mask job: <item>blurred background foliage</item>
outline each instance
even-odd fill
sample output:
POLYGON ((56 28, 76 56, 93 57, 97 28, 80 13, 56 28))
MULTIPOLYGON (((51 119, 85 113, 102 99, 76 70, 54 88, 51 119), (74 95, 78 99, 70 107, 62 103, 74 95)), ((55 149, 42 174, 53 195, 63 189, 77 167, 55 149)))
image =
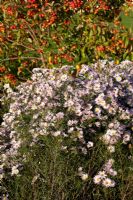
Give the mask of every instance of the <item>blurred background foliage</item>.
POLYGON ((35 67, 59 67, 65 64, 73 65, 77 65, 79 66, 84 63, 88 64, 100 59, 113 59, 118 63, 123 60, 133 60, 133 26, 132 21, 133 13, 132 11, 133 5, 131 0, 77 0, 59 0, 55 1, 49 0, 1 0, 0 5, 0 74, 2 83, 10 83, 15 86, 20 81, 25 81, 30 77, 32 69, 35 67))

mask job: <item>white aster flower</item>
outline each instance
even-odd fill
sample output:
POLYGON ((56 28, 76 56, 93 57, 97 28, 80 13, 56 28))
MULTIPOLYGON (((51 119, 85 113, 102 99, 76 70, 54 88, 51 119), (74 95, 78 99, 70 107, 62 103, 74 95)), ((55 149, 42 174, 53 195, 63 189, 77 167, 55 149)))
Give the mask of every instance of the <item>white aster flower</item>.
POLYGON ((81 148, 83 154, 86 155, 87 153, 87 149, 84 147, 81 148))
POLYGON ((66 81, 68 77, 67 76, 66 74, 63 74, 60 79, 63 81, 66 81))
POLYGON ((7 155, 5 154, 1 154, 1 157, 2 161, 6 161, 7 157, 7 155))
POLYGON ((71 127, 68 131, 68 133, 72 133, 74 131, 74 127, 71 127))
POLYGON ((85 181, 88 179, 88 174, 84 173, 82 173, 81 178, 84 182, 85 181))
POLYGON ((81 167, 79 167, 78 170, 78 172, 82 172, 83 168, 81 167))
POLYGON ((101 137, 101 139, 106 143, 104 144, 109 144, 111 139, 111 136, 106 134, 101 137))
POLYGON ((110 153, 114 153, 115 151, 115 146, 111 145, 110 144, 107 148, 110 153))
POLYGON ((0 174, 0 181, 4 178, 4 174, 2 174, 4 173, 0 174))
POLYGON ((93 179, 94 183, 99 185, 100 184, 102 179, 100 175, 96 175, 93 179))
POLYGON ((108 107, 104 99, 105 96, 104 93, 103 93, 99 94, 99 95, 95 100, 96 104, 101 106, 106 109, 107 107, 108 109, 108 107))
POLYGON ((87 146, 87 148, 90 148, 94 146, 94 143, 90 141, 88 141, 87 146))
POLYGON ((73 124, 77 124, 77 120, 69 120, 67 124, 68 126, 72 126, 73 124))
POLYGON ((82 65, 82 67, 80 71, 80 74, 83 74, 87 72, 88 70, 88 66, 86 65, 82 65))
POLYGON ((108 129, 106 133, 107 134, 111 136, 116 136, 117 132, 116 130, 112 129, 108 129))
POLYGON ((94 83, 94 91, 98 92, 99 90, 100 92, 100 83, 96 83, 95 85, 94 83))
POLYGON ((8 84, 4 84, 4 89, 6 89, 10 88, 9 82, 8 84))
POLYGON ((110 106, 108 110, 109 113, 111 114, 115 114, 116 113, 116 109, 115 108, 110 106))
POLYGON ((117 143, 118 141, 119 140, 115 137, 111 137, 110 142, 111 145, 113 145, 117 143))
POLYGON ((98 174, 101 178, 101 179, 106 178, 107 175, 105 171, 99 171, 98 174))
POLYGON ((84 138, 83 137, 83 131, 81 129, 79 132, 78 130, 77 137, 80 139, 84 138))
POLYGON ((64 115, 64 113, 62 112, 60 112, 56 114, 57 119, 63 119, 64 115))
POLYGON ((131 138, 130 134, 124 134, 123 139, 123 143, 125 144, 131 140, 131 138))
POLYGON ((101 112, 101 109, 98 107, 95 108, 95 113, 98 114, 102 113, 101 112))
POLYGON ((32 110, 36 110, 37 108, 37 106, 33 104, 31 107, 32 110))
POLYGON ((61 136, 61 131, 55 131, 57 132, 53 132, 52 135, 55 137, 59 136, 60 134, 61 136))
POLYGON ((13 166, 12 168, 11 175, 14 176, 12 175, 17 175, 19 173, 19 169, 18 171, 17 166, 13 166))
POLYGON ((69 92, 73 92, 73 88, 69 85, 68 84, 67 91, 69 92))
POLYGON ((67 146, 62 146, 61 149, 63 150, 67 150, 67 146))
POLYGON ((115 78, 117 82, 121 82, 122 79, 120 75, 116 75, 115 78))
POLYGON ((103 186, 108 187, 106 188, 110 187, 114 187, 115 186, 115 182, 109 178, 107 178, 102 181, 103 186))
POLYGON ((108 126, 110 129, 109 130, 114 127, 114 123, 110 123, 108 126))

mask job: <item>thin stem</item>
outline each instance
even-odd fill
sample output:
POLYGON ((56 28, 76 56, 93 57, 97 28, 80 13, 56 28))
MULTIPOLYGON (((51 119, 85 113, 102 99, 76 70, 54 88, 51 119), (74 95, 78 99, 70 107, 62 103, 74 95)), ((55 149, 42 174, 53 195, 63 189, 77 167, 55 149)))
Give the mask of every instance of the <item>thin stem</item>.
MULTIPOLYGON (((29 29, 29 32, 34 41, 36 46, 39 48, 40 46, 38 39, 35 34, 35 33, 27 21, 23 19, 27 25, 29 29)), ((45 66, 45 61, 42 53, 40 53, 43 66, 44 64, 45 66)))
POLYGON ((0 62, 10 61, 11 60, 24 59, 32 59, 43 60, 41 58, 35 57, 12 57, 14 58, 1 59, 0 58, 0 62))
MULTIPOLYGON (((27 49, 32 50, 36 50, 34 48, 28 47, 20 43, 16 42, 15 45, 21 46, 26 48, 27 49)), ((10 42, 14 42, 14 41, 7 38, 5 39, 10 42)))

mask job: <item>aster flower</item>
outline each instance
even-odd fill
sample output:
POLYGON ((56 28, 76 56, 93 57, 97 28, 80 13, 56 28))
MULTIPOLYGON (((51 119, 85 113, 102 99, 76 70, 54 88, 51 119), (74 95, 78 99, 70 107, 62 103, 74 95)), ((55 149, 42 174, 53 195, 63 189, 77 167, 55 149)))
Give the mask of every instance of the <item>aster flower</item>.
POLYGON ((87 148, 90 148, 94 146, 94 143, 90 141, 88 141, 87 144, 87 148))
POLYGON ((124 134, 123 137, 123 142, 124 144, 128 143, 131 139, 131 135, 127 133, 128 134, 124 134))
POLYGON ((114 153, 115 151, 115 146, 111 145, 110 144, 107 148, 110 153, 114 153))
POLYGON ((106 172, 104 171, 99 171, 98 174, 101 178, 102 179, 106 178, 107 176, 106 172))
POLYGON ((17 166, 13 166, 12 169, 11 173, 12 177, 13 175, 17 175, 19 172, 18 167, 17 166))
POLYGON ((110 187, 114 187, 115 186, 115 182, 110 179, 111 178, 107 178, 102 181, 103 186, 108 187, 106 188, 110 187))
POLYGON ((97 176, 94 176, 93 180, 95 184, 99 184, 97 185, 101 184, 102 179, 100 175, 95 175, 97 176))
POLYGON ((81 175, 81 179, 84 181, 86 181, 88 178, 88 174, 84 173, 81 175))
MULTIPOLYGON (((132 82, 133 78, 132 62, 123 62, 116 66, 113 61, 109 62, 106 60, 89 65, 83 65, 79 73, 76 78, 69 76, 67 72, 71 69, 72 66, 65 66, 59 69, 47 69, 37 68, 33 69, 33 73, 30 82, 21 83, 14 91, 6 84, 4 88, 6 94, 1 101, 4 105, 4 100, 10 102, 8 113, 4 114, 0 130, 0 135, 2 138, 2 143, 1 147, 2 153, 2 163, 7 171, 0 178, 4 178, 8 175, 18 175, 18 169, 16 166, 24 161, 24 155, 21 155, 19 150, 26 145, 30 147, 40 143, 40 138, 49 136, 56 140, 60 139, 61 145, 61 151, 66 148, 67 153, 76 151, 77 154, 85 156, 89 153, 88 148, 93 148, 96 135, 105 145, 109 152, 113 153, 117 144, 122 142, 126 145, 132 138, 133 131, 132 126, 133 120, 133 112, 132 108, 133 96, 133 86, 132 82), (68 147, 67 140, 72 141, 72 146, 68 147), (103 135, 98 133, 102 131, 103 135), (29 140, 24 136, 28 136, 29 140)), ((105 163, 99 173, 93 177, 94 184, 100 184, 106 187, 114 187, 115 183, 105 175, 115 176, 118 173, 112 168, 114 160, 109 159, 108 161, 103 161, 105 163)), ((88 174, 82 172, 82 180, 87 180, 88 174)))

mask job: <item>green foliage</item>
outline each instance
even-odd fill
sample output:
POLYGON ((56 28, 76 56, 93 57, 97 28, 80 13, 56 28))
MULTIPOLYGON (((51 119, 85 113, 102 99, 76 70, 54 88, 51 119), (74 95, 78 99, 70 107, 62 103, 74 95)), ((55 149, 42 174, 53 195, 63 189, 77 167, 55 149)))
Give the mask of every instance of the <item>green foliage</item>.
POLYGON ((61 151, 61 142, 59 138, 47 137, 42 137, 37 145, 23 149, 28 160, 25 164, 20 176, 10 179, 9 178, 5 184, 8 189, 10 200, 29 200, 33 199, 37 200, 41 200, 45 199, 50 200, 78 200, 83 199, 92 200, 90 199, 99 200, 104 200, 113 199, 115 200, 124 198, 127 199, 132 200, 132 193, 133 195, 132 187, 133 181, 132 174, 133 168, 128 169, 128 162, 133 163, 133 160, 127 160, 127 153, 125 154, 127 150, 123 148, 123 152, 119 146, 117 148, 117 154, 115 154, 115 159, 117 159, 116 168, 118 167, 119 170, 119 175, 116 179, 117 183, 116 187, 112 189, 104 188, 94 185, 90 177, 85 183, 79 178, 77 174, 78 166, 84 166, 84 170, 91 176, 96 172, 103 163, 103 159, 108 159, 108 155, 109 156, 105 150, 105 146, 99 142, 97 142, 95 148, 90 151, 89 155, 85 156, 80 156, 74 152, 68 153, 61 151), (120 166, 123 168, 119 169, 119 167, 120 166))
POLYGON ((21 83, 13 92, 9 84, 5 85, 4 90, 7 95, 1 101, 8 100, 9 110, 3 117, 3 122, 0 128, 2 146, 1 165, 2 193, 1 197, 8 195, 10 200, 28 200, 32 199, 39 200, 93 200, 116 200, 127 199, 132 200, 133 192, 132 188, 133 180, 133 149, 132 138, 133 130, 132 123, 133 115, 132 110, 133 90, 132 79, 133 75, 132 66, 132 62, 124 61, 116 66, 114 62, 104 61, 98 62, 91 66, 83 65, 81 71, 76 76, 76 78, 72 77, 67 72, 74 69, 70 66, 65 66, 59 69, 43 69, 37 68, 33 70, 32 81, 30 82, 21 83), (105 183, 108 180, 112 181, 113 185, 105 183), (96 181, 96 176, 100 176, 100 182, 96 181))
POLYGON ((59 67, 65 64, 87 63, 94 62, 99 59, 106 59, 108 58, 116 60, 118 62, 126 59, 133 60, 132 47, 133 46, 132 39, 132 32, 121 26, 119 19, 119 14, 122 10, 127 12, 130 1, 112 1, 114 0, 106 1, 93 0, 85 1, 78 0, 77 2, 73 1, 44 1, 30 0, 26 1, 22 0, 7 1, 2 1, 0 8, 0 28, 1 32, 0 37, 1 44, 0 45, 0 72, 2 76, 2 80, 5 82, 10 82, 16 85, 16 80, 24 81, 30 77, 32 68, 37 67, 59 67))
POLYGON ((122 12, 120 16, 122 21, 122 24, 128 28, 133 30, 133 22, 132 24, 133 18, 133 11, 130 10, 129 12, 124 14, 124 12, 122 12))

